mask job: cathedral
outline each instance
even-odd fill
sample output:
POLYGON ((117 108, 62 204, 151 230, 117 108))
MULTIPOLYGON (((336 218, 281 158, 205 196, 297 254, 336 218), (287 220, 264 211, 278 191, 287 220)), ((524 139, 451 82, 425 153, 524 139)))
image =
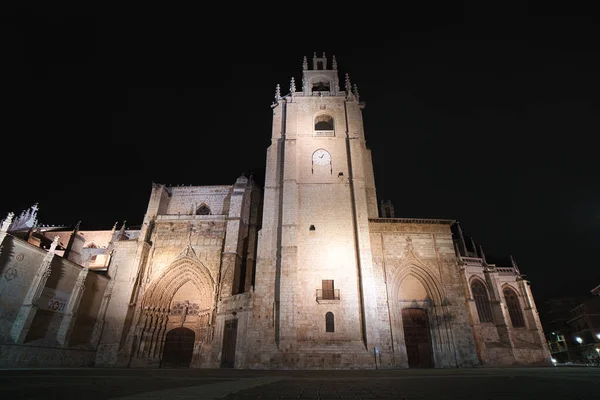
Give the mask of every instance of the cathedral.
POLYGON ((454 368, 483 366, 550 365, 550 356, 529 285, 513 260, 507 266, 488 262, 482 250, 464 235, 456 220, 395 217, 391 203, 377 200, 371 151, 366 145, 362 114, 365 105, 347 73, 340 82, 336 58, 316 55, 303 59, 301 83, 292 78, 286 95, 277 84, 272 109, 271 145, 266 149, 265 187, 258 186, 250 176, 241 175, 233 184, 213 186, 168 186, 154 182, 141 226, 115 225, 112 230, 88 230, 38 224, 38 204, 16 216, 10 212, 0 226, 0 367, 98 367, 304 369, 454 368))

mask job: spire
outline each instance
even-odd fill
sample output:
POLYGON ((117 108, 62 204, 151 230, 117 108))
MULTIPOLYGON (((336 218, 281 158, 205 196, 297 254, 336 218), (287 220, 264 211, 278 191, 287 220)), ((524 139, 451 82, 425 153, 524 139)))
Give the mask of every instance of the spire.
POLYGON ((280 89, 280 85, 278 84, 276 85, 275 98, 275 103, 279 103, 279 102, 281 98, 280 89))
POLYGON ((358 89, 356 84, 354 84, 353 87, 353 93, 356 98, 357 101, 359 101, 359 94, 358 89))
POLYGON ((290 92, 292 97, 294 97, 296 89, 294 77, 292 77, 290 83, 290 92))
POLYGON ((480 257, 481 258, 483 259, 483 263, 486 264, 487 264, 487 262, 485 256, 485 252, 484 254, 483 249, 481 245, 479 245, 479 249, 480 257))
POLYGON ((304 56, 303 61, 303 70, 308 70, 308 63, 307 58, 308 57, 304 56))
POLYGON ((332 58, 332 68, 333 70, 337 70, 337 63, 335 55, 333 55, 332 58))
POLYGON ((23 211, 17 218, 12 221, 11 231, 26 231, 33 227, 37 226, 37 219, 38 203, 36 203, 28 209, 23 211))
POLYGON ((473 251, 475 257, 477 257, 477 247, 472 237, 469 238, 470 240, 473 251))
POLYGON ((118 240, 122 240, 125 236, 126 220, 124 220, 124 221, 119 232, 118 239, 118 240))
POLYGON ((515 271, 517 275, 519 275, 521 274, 517 264, 511 254, 510 257, 511 264, 515 271))
POLYGON ((12 222, 13 216, 14 218, 14 214, 13 212, 9 212, 6 218, 4 219, 0 228, 0 232, 7 232, 12 222))
POLYGON ((346 94, 348 97, 351 93, 351 85, 350 78, 348 73, 346 73, 345 76, 345 86, 346 94))
POLYGON ((58 234, 54 239, 50 247, 49 251, 50 253, 54 253, 58 244, 59 238, 58 234))
POLYGON ((459 237, 459 251, 462 253, 459 255, 466 256, 466 245, 462 230, 460 227, 458 220, 456 223, 458 235, 459 237))

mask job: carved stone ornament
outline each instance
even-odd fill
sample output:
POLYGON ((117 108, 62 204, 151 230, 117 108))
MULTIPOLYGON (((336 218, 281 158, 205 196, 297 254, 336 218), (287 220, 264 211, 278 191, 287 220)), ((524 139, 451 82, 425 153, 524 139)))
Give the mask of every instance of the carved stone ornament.
POLYGON ((20 253, 15 256, 16 261, 21 262, 19 261, 23 261, 24 257, 24 254, 20 253))
POLYGON ((8 268, 4 274, 4 277, 6 281, 10 281, 16 278, 18 274, 17 270, 16 269, 11 267, 12 268, 8 268))

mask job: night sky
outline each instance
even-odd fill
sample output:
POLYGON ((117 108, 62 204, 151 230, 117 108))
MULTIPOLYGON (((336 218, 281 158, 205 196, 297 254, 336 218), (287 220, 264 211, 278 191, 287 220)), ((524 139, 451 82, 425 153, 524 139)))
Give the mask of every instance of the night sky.
POLYGON ((371 28, 360 23, 361 15, 335 18, 335 23, 316 23, 317 18, 282 17, 277 21, 219 21, 216 28, 198 15, 171 18, 155 16, 100 17, 93 14, 48 13, 22 9, 3 21, 2 154, 2 194, 0 198, 0 220, 11 210, 17 214, 37 202, 39 223, 72 225, 81 220, 81 229, 110 229, 117 220, 132 226, 142 223, 153 181, 169 185, 230 185, 243 173, 251 173, 261 185, 271 133, 271 105, 277 83, 287 95, 291 76, 301 89, 303 55, 311 59, 314 52, 336 57, 342 86, 346 72, 365 103, 364 116, 367 145, 372 151, 378 198, 393 201, 396 217, 445 218, 458 220, 465 234, 474 238, 491 258, 512 256, 530 280, 538 308, 549 295, 590 295, 588 291, 600 284, 600 269, 596 258, 600 234, 600 196, 597 140, 600 90, 597 26, 591 17, 539 12, 526 7, 501 24, 483 22, 465 9, 448 7, 434 16, 403 15, 396 20, 371 20, 371 28), (312 22, 302 31, 303 18, 312 22))

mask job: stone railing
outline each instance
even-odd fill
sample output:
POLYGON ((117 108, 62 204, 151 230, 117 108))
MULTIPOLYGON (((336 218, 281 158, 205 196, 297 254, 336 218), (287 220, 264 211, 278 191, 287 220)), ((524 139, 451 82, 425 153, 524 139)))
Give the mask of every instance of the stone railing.
POLYGON ((339 289, 317 289, 316 292, 316 299, 317 301, 326 300, 340 300, 340 294, 339 289))
POLYGON ((460 259, 467 264, 472 265, 472 264, 479 265, 484 266, 483 259, 474 257, 462 257, 461 255, 460 259))

